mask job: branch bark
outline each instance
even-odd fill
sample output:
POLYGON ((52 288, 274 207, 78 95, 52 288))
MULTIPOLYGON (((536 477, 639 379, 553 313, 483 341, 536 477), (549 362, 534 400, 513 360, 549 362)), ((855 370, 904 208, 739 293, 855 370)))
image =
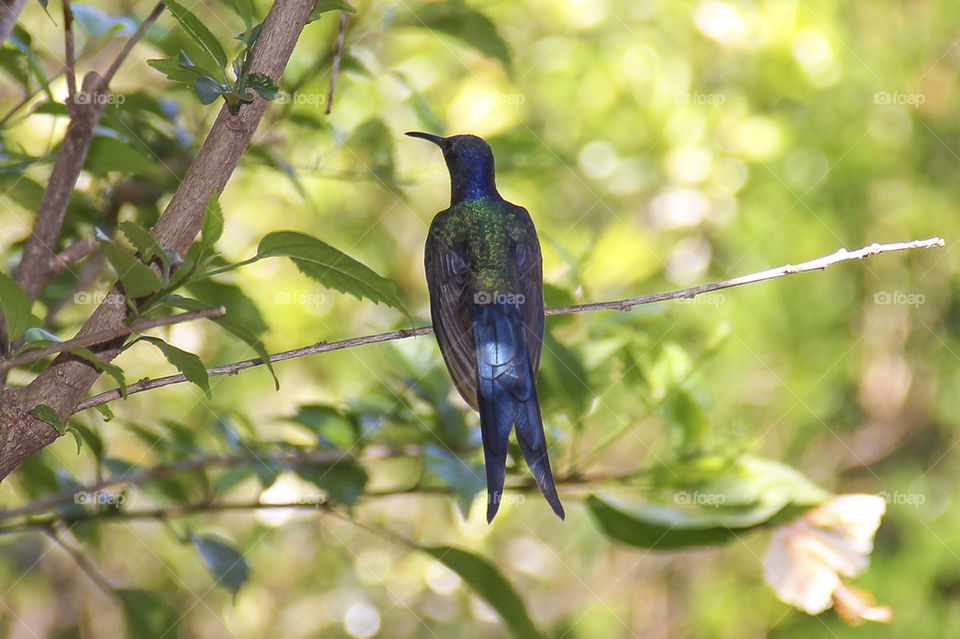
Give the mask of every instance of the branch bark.
MULTIPOLYGON (((243 107, 237 116, 231 116, 224 106, 180 186, 151 232, 160 245, 184 255, 199 231, 205 206, 213 190, 222 191, 247 146, 268 104, 257 96, 253 103, 243 107)), ((63 354, 27 386, 8 390, 0 396, 0 481, 26 458, 56 439, 58 434, 55 428, 31 416, 29 410, 41 402, 53 406, 63 419, 70 415, 100 373, 83 360, 63 354)), ((251 72, 265 74, 275 80, 279 79, 314 4, 311 0, 276 0, 265 20, 254 53, 251 72)), ((23 260, 30 259, 18 281, 34 300, 42 280, 33 270, 47 270, 62 221, 62 211, 57 215, 38 216, 39 233, 29 239, 23 260)), ((128 311, 113 304, 103 303, 97 308, 78 333, 78 337, 104 331, 122 331, 128 311)), ((122 337, 98 347, 97 352, 101 359, 108 362, 118 354, 123 341, 122 337)), ((43 198, 56 199, 57 209, 65 209, 69 194, 49 188, 43 198)), ((78 171, 89 145, 89 139, 86 146, 71 153, 70 168, 78 171)), ((120 286, 115 284, 112 294, 123 295, 120 286)), ((68 181, 72 190, 76 175, 68 181)), ((91 105, 102 109, 106 102, 91 105)))
MULTIPOLYGON (((705 293, 781 277, 791 274, 825 269, 836 263, 861 259, 888 252, 945 246, 944 239, 937 237, 924 240, 881 244, 875 243, 854 251, 842 248, 831 254, 795 265, 787 265, 731 279, 673 291, 612 301, 557 307, 545 308, 545 315, 553 315, 610 310, 629 311, 636 306, 675 299, 693 298, 705 293)), ((433 332, 430 326, 402 329, 330 342, 323 341, 308 346, 272 354, 269 359, 270 363, 326 352, 429 334, 433 332)), ((127 386, 127 395, 188 381, 184 375, 179 374, 153 379, 144 379, 127 386)), ((263 365, 264 361, 260 358, 253 358, 211 368, 207 371, 209 376, 234 375, 245 369, 263 365)), ((116 389, 97 394, 80 402, 76 407, 76 412, 122 398, 120 390, 116 389)))

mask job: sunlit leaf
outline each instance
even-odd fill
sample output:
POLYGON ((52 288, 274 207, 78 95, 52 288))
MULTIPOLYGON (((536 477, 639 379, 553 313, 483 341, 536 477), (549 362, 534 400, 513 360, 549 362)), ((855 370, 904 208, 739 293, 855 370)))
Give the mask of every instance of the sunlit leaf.
POLYGON ((149 267, 139 260, 133 253, 113 242, 103 242, 101 246, 104 253, 114 269, 123 286, 127 298, 139 298, 160 290, 162 284, 158 275, 149 267))
POLYGON ((30 299, 14 281, 0 272, 0 310, 3 314, 6 325, 7 333, 10 339, 15 339, 23 335, 30 323, 32 315, 30 299))
POLYGON ((166 5, 187 34, 198 46, 201 52, 211 60, 219 71, 227 66, 227 57, 220 43, 204 24, 189 10, 175 0, 166 0, 166 5))
POLYGON ((211 396, 208 373, 205 366, 198 356, 178 348, 158 338, 142 335, 140 339, 154 344, 163 354, 170 364, 176 367, 188 380, 201 388, 209 399, 211 396))

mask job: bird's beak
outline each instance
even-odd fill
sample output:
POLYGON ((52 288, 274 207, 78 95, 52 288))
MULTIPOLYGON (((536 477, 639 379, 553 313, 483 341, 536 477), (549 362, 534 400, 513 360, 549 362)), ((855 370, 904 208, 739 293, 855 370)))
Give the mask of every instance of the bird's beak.
POLYGON ((406 135, 427 140, 443 148, 445 145, 447 138, 424 132, 414 131, 406 132, 406 135))

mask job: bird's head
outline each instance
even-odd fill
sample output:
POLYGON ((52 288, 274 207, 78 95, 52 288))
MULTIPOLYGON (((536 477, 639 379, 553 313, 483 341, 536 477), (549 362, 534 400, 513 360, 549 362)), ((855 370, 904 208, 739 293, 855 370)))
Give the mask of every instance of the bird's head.
POLYGON ((490 146, 482 138, 469 134, 444 137, 422 132, 407 132, 408 136, 421 138, 432 142, 441 148, 451 177, 451 203, 496 195, 494 160, 490 146))

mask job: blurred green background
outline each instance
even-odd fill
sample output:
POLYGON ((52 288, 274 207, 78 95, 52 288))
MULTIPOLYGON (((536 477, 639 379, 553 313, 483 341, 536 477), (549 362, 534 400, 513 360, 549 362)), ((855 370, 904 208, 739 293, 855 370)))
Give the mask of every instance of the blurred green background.
MULTIPOLYGON (((513 465, 507 495, 526 496, 487 527, 480 502, 464 520, 457 502, 471 499, 474 484, 437 471, 448 447, 475 469, 481 462, 477 418, 455 395, 432 336, 361 347, 276 364, 280 391, 262 368, 211 380, 213 400, 186 383, 112 403, 116 419, 106 424, 93 410, 73 418, 100 436, 106 457, 142 466, 234 451, 237 437, 251 450, 316 444, 318 434, 342 433, 370 479, 346 519, 317 510, 237 512, 85 524, 70 534, 112 585, 150 590, 174 612, 182 637, 496 637, 507 632, 495 613, 445 566, 389 536, 470 549, 492 561, 520 595, 537 629, 551 637, 945 637, 960 625, 960 513, 952 501, 958 487, 958 270, 954 238, 958 217, 960 5, 951 1, 539 2, 354 3, 331 115, 325 115, 338 13, 307 26, 250 150, 220 198, 226 224, 218 249, 232 263, 248 258, 271 230, 297 230, 320 238, 395 281, 410 314, 323 288, 280 259, 260 262, 217 279, 240 288, 260 309, 270 352, 430 322, 421 252, 429 222, 449 199, 447 174, 437 149, 401 134, 410 130, 481 135, 495 150, 501 194, 531 211, 542 242, 547 305, 610 300, 699 284, 869 244, 943 236, 947 248, 893 254, 713 294, 698 301, 549 318, 539 387, 555 470, 570 480, 560 488, 569 516, 560 523, 528 485, 525 465, 513 465), (676 488, 696 485, 696 462, 745 454, 782 461, 830 492, 891 495, 869 567, 855 582, 893 610, 893 622, 850 628, 831 611, 813 618, 778 601, 761 577, 769 532, 751 532, 715 548, 674 551, 639 550, 608 539, 582 504, 593 491, 628 490, 635 500, 674 506, 676 488), (226 539, 243 554, 251 575, 236 595, 215 584, 189 534, 226 539)), ((168 13, 128 58, 112 85, 115 94, 69 212, 63 245, 129 218, 149 227, 170 197, 218 111, 145 64, 190 46, 168 13), (121 140, 143 162, 118 156, 110 138, 121 140)), ((0 636, 113 637, 125 624, 119 607, 39 530, 0 536, 0 636)), ((43 186, 66 125, 42 90, 4 120, 0 242, 8 274, 31 227, 33 210, 21 176, 43 186)), ((27 50, 4 44, 0 118, 40 87, 30 65, 41 67, 57 102, 65 95, 59 10, 30 3, 19 23, 33 38, 27 50)), ((0 485, 0 503, 7 509, 96 478, 107 466, 68 437, 49 447, 0 485)), ((114 279, 94 257, 49 286, 33 310, 61 337, 70 337, 114 279)), ((104 68, 122 45, 109 16, 143 18, 152 2, 98 2, 78 31, 82 70, 104 68)), ((254 356, 248 347, 212 324, 192 323, 154 332, 214 365, 254 356)), ((287 501, 315 495, 317 487, 291 471, 268 482, 249 472, 217 483, 219 499, 287 501)), ((228 2, 189 5, 229 51, 245 26, 228 2)), ((130 489, 130 507, 195 502, 205 481, 188 475, 174 488, 130 489)), ((172 372, 159 352, 139 343, 117 359, 130 380, 172 372)), ((9 382, 27 383, 36 369, 17 370, 9 382)))

